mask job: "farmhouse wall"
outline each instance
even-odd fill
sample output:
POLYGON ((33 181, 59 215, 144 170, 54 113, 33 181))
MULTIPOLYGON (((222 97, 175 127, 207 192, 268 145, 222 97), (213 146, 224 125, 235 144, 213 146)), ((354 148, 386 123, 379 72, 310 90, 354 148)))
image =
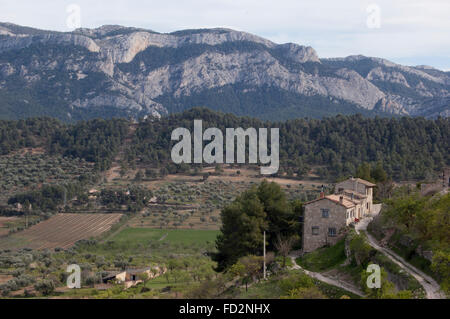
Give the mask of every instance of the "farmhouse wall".
POLYGON ((303 250, 305 252, 310 252, 327 244, 332 245, 336 244, 340 238, 339 234, 341 229, 347 225, 346 218, 347 211, 351 211, 350 210, 339 204, 325 198, 311 203, 305 206, 304 219, 303 250), (323 217, 321 209, 328 209, 329 213, 328 219, 323 217), (336 236, 329 236, 329 228, 335 228, 336 232, 336 236), (319 227, 317 235, 313 235, 313 227, 319 227))

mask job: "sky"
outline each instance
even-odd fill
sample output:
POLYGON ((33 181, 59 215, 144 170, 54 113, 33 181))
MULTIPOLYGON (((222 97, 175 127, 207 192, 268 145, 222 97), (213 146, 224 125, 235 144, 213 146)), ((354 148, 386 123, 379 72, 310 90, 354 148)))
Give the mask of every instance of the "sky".
POLYGON ((114 24, 145 28, 160 32, 169 32, 185 29, 219 27, 225 27, 248 32, 267 38, 277 43, 293 42, 302 45, 312 46, 321 58, 330 57, 341 57, 358 54, 385 58, 398 63, 409 65, 428 65, 450 72, 450 0, 305 0, 171 0, 157 1, 145 0, 0 0, 0 21, 50 30, 70 31, 76 26, 94 28, 106 24, 114 24))

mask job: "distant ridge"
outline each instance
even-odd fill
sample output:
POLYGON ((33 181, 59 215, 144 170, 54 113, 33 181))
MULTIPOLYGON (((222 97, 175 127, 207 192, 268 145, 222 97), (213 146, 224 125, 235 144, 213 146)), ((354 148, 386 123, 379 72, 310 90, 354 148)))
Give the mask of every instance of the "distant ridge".
POLYGON ((71 32, 49 31, 0 22, 0 118, 13 119, 35 116, 52 116, 67 121, 97 117, 129 117, 160 116, 198 106, 203 106, 216 110, 274 120, 302 117, 320 118, 337 114, 392 115, 421 116, 432 118, 439 116, 448 117, 450 113, 450 73, 426 66, 403 66, 384 59, 355 55, 343 58, 320 59, 313 48, 290 43, 279 44, 252 34, 224 28, 185 30, 168 33, 160 33, 150 30, 112 25, 91 29, 82 28, 71 32))

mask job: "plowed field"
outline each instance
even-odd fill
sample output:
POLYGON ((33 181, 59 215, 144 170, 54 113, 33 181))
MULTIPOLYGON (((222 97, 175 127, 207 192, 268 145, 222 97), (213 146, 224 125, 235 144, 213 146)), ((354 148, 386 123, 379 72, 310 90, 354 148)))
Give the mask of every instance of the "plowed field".
POLYGON ((24 231, 12 235, 5 238, 0 239, 0 247, 5 248, 16 248, 25 247, 35 249, 52 249, 57 247, 64 248, 70 247, 80 240, 98 236, 103 233, 109 230, 114 224, 120 220, 122 214, 70 214, 59 214, 24 231))

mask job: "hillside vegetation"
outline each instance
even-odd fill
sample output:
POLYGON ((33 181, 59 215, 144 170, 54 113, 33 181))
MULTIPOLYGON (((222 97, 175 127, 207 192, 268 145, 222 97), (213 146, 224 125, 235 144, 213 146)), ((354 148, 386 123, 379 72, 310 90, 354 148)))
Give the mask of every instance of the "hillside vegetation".
POLYGON ((450 254, 450 218, 449 214, 450 200, 450 194, 429 196, 421 196, 418 191, 407 188, 400 188, 396 192, 394 197, 387 201, 387 206, 381 215, 370 224, 368 230, 379 240, 384 242, 413 265, 434 277, 441 283, 441 287, 446 293, 450 293, 450 274, 449 270, 450 254))
MULTIPOLYGON (((276 127, 280 129, 280 175, 303 177, 312 165, 319 166, 318 174, 325 178, 337 178, 355 174, 359 165, 365 161, 374 165, 380 163, 387 173, 395 180, 434 178, 435 172, 450 164, 450 157, 447 151, 450 147, 450 120, 442 118, 431 120, 420 118, 401 118, 397 119, 377 118, 365 118, 359 115, 330 117, 322 120, 300 119, 277 123, 265 122, 255 119, 214 112, 206 109, 196 108, 185 112, 159 119, 151 118, 138 124, 136 130, 130 138, 132 142, 125 145, 124 165, 150 165, 157 169, 164 169, 170 173, 181 172, 188 170, 187 165, 175 165, 170 161, 171 139, 171 131, 178 127, 192 128, 194 119, 203 119, 203 128, 216 127, 224 131, 226 127, 260 128, 276 127)), ((40 118, 17 121, 0 121, 0 154, 7 154, 24 147, 43 147, 52 154, 81 158, 94 163, 98 170, 108 169, 130 129, 127 121, 118 119, 106 120, 93 120, 70 125, 61 123, 53 119, 40 118)))
MULTIPOLYGON (((449 152, 450 121, 442 118, 432 121, 421 118, 402 118, 398 119, 376 118, 365 118, 359 115, 330 117, 322 120, 300 119, 274 123, 261 121, 245 117, 240 118, 233 115, 213 112, 206 109, 195 108, 180 114, 165 117, 160 120, 150 120, 140 123, 127 154, 127 162, 142 163, 155 163, 160 166, 170 162, 170 151, 171 147, 170 134, 176 127, 185 127, 192 130, 194 119, 203 119, 203 128, 216 127, 224 132, 227 127, 259 128, 264 127, 280 128, 280 161, 281 169, 277 174, 301 177, 307 172, 311 165, 321 165, 322 167, 318 172, 320 176, 329 179, 356 174, 358 166, 365 161, 375 165, 378 161, 394 180, 423 179, 433 175, 433 171, 450 164, 449 152)), ((168 164, 169 172, 182 171, 183 167, 178 167, 168 164)))

